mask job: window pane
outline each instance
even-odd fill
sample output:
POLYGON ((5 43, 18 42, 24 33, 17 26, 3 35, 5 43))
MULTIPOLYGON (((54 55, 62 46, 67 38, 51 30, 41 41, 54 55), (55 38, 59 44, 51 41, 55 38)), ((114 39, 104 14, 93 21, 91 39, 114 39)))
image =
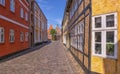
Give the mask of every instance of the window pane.
POLYGON ((101 54, 101 44, 95 44, 95 53, 97 54, 101 54))
POLYGON ((95 32, 95 42, 101 42, 101 32, 95 32))
POLYGON ((114 56, 114 44, 106 44, 106 54, 109 56, 114 56))
POLYGON ((5 41, 4 40, 4 36, 5 35, 1 34, 1 42, 5 41))
POLYGON ((107 32, 106 34, 106 38, 107 42, 112 43, 114 43, 114 31, 110 31, 112 32, 107 32))
POLYGON ((106 27, 114 27, 114 15, 109 15, 107 16, 106 17, 106 27))
POLYGON ((100 28, 101 26, 101 17, 97 17, 96 19, 95 17, 95 28, 100 28))

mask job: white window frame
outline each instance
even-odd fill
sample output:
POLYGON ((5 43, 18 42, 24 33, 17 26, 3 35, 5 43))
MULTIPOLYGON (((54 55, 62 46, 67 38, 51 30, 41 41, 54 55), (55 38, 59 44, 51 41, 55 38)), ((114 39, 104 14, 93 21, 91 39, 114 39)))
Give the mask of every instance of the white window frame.
POLYGON ((79 33, 78 43, 78 49, 83 52, 84 46, 83 48, 84 39, 82 39, 82 37, 84 34, 84 21, 81 21, 79 24, 78 28, 79 26, 78 35, 79 33))
POLYGON ((20 17, 23 18, 24 18, 24 12, 23 8, 20 8, 20 17))
POLYGON ((110 58, 117 59, 117 49, 118 51, 117 46, 118 48, 117 39, 117 27, 118 21, 117 16, 117 12, 112 13, 106 14, 95 16, 92 17, 92 50, 93 48, 92 53, 93 56, 97 56, 105 58, 110 58), (114 47, 115 45, 114 50, 114 56, 108 56, 106 53, 106 42, 107 44, 106 39, 106 32, 111 32, 109 31, 114 31, 114 47), (102 41, 101 46, 101 54, 96 54, 95 51, 95 32, 101 32, 101 36, 102 34, 101 39, 101 43, 102 41), (106 16, 109 15, 114 15, 114 27, 106 27, 106 16), (101 17, 101 28, 95 28, 95 18, 97 17, 101 17))
POLYGON ((13 29, 11 29, 10 28, 9 39, 12 44, 15 40, 15 34, 13 29))
POLYGON ((25 41, 28 41, 29 33, 27 31, 25 34, 25 41))
POLYGON ((4 28, 2 27, 0 27, 0 38, 0 43, 4 43, 5 39, 4 36, 5 38, 4 34, 4 28), (3 40, 2 42, 1 35, 3 35, 3 40), (1 32, 2 31, 3 29, 3 32, 1 32))
POLYGON ((14 0, 10 0, 10 10, 13 12, 15 12, 15 1, 14 0))
POLYGON ((0 0, 0 5, 1 5, 5 6, 5 0, 0 0))

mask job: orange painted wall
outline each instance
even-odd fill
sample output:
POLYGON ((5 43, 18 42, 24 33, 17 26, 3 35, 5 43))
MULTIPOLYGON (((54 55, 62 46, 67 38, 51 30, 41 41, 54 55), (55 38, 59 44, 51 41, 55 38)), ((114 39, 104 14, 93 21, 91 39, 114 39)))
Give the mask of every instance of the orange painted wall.
POLYGON ((94 56, 91 57, 91 67, 92 71, 102 74, 120 74, 120 0, 92 0, 92 16, 94 16, 102 14, 108 14, 113 12, 117 12, 118 16, 117 15, 118 23, 117 25, 118 29, 118 37, 117 35, 118 41, 118 47, 117 52, 118 54, 117 59, 113 59, 100 57, 94 56))

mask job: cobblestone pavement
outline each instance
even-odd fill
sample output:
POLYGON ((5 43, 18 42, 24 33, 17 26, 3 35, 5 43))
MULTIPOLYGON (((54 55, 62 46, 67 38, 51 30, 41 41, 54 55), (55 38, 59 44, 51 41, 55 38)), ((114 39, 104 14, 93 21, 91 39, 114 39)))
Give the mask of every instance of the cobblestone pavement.
MULTIPOLYGON (((63 43, 57 42, 53 42, 39 49, 25 54, 18 57, 16 57, 14 58, 0 63, 0 74, 74 74, 74 72, 71 67, 68 61, 64 48, 62 44, 63 43)), ((25 53, 23 52, 25 51, 21 52, 21 53, 25 53)))

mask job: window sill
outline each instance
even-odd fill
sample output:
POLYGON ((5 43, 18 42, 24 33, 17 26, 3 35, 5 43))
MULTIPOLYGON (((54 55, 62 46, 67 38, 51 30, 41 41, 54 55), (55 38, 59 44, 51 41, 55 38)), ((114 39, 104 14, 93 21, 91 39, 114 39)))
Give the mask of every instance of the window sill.
POLYGON ((0 5, 1 6, 5 8, 5 5, 1 4, 0 5))
POLYGON ((10 10, 11 13, 14 14, 15 14, 15 11, 10 10))
POLYGON ((0 44, 5 44, 5 42, 0 42, 0 44))
POLYGON ((10 44, 14 44, 15 43, 11 41, 10 44))
POLYGON ((106 56, 94 54, 93 53, 92 57, 96 57, 104 59, 117 59, 114 55, 113 57, 111 56, 106 56))
POLYGON ((24 43, 24 41, 19 41, 22 43, 24 43))

